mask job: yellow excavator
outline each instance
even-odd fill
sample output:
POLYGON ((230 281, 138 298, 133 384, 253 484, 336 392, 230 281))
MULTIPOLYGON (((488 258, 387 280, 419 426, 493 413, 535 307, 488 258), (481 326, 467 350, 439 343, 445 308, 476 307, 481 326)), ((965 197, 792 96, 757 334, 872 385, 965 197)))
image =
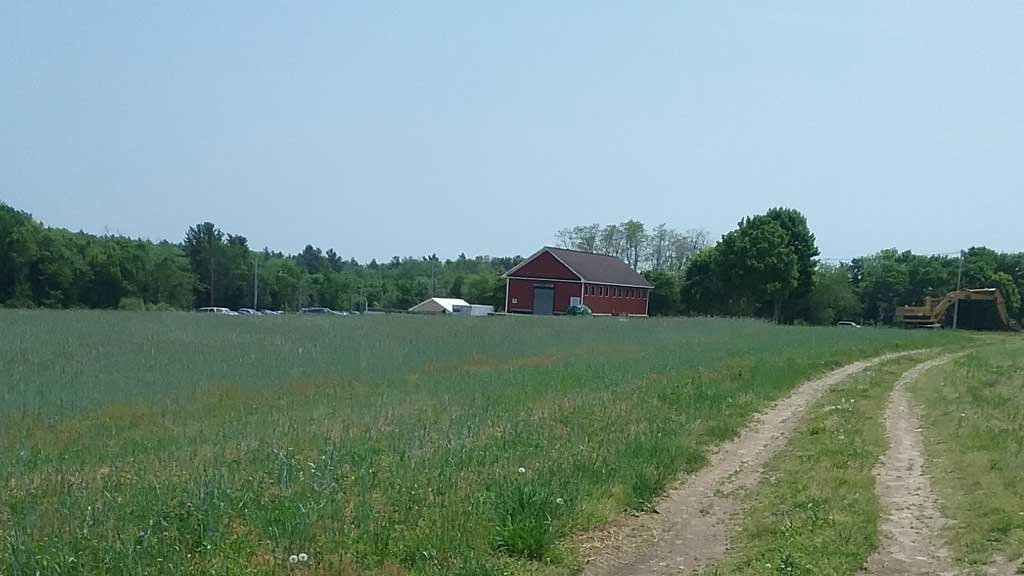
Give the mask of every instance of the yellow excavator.
POLYGON ((969 317, 960 320, 968 320, 978 328, 983 321, 978 318, 984 316, 989 319, 984 324, 1004 330, 1012 330, 1014 326, 1009 317, 1004 298, 998 289, 988 288, 984 289, 966 289, 951 291, 939 300, 927 297, 923 306, 906 306, 898 307, 895 312, 895 323, 908 328, 943 328, 948 311, 959 301, 961 314, 969 317), (994 318, 991 312, 994 307, 995 313, 994 318))

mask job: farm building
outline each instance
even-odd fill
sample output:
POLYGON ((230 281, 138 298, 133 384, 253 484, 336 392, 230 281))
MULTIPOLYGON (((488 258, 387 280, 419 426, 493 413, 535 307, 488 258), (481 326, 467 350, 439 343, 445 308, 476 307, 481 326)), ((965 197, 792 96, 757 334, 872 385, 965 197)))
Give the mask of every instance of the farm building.
POLYGON ((620 315, 647 316, 648 296, 653 285, 619 258, 610 256, 558 248, 544 247, 517 266, 507 272, 506 309, 509 313, 544 315, 564 314, 573 303, 581 303, 590 308, 595 315, 620 315))
POLYGON ((486 316, 494 315, 494 307, 489 305, 467 304, 468 305, 457 304, 453 306, 453 314, 459 316, 471 316, 475 317, 486 316))
POLYGON ((465 300, 452 298, 430 298, 409 309, 409 312, 423 314, 450 314, 454 312, 456 306, 471 306, 465 300))

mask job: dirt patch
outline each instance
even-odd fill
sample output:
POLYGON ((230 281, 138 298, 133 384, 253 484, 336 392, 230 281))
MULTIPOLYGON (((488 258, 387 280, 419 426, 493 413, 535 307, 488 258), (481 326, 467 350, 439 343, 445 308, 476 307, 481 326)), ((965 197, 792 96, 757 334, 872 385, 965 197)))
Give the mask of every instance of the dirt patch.
POLYGON ((927 370, 952 360, 958 355, 947 355, 918 365, 903 374, 894 386, 885 416, 885 423, 890 447, 875 472, 877 480, 876 489, 883 511, 881 523, 882 543, 879 549, 868 561, 861 575, 957 575, 941 533, 948 521, 942 516, 938 500, 932 491, 924 469, 926 461, 918 413, 906 387, 927 370))
POLYGON ((548 354, 526 356, 510 359, 504 359, 487 356, 473 355, 466 358, 454 361, 428 362, 418 373, 414 373, 409 377, 416 378, 421 373, 425 375, 434 375, 459 372, 474 373, 482 373, 518 367, 545 367, 553 365, 561 359, 558 355, 548 354))
POLYGON ((689 574, 723 558, 727 550, 730 525, 743 505, 743 497, 761 478, 765 464, 785 443, 807 408, 838 382, 880 362, 909 353, 899 353, 862 361, 838 369, 818 379, 806 383, 759 415, 733 440, 723 445, 710 457, 708 465, 694 475, 683 479, 654 505, 655 513, 624 519, 607 529, 584 538, 579 545, 588 561, 584 576, 634 576, 652 574, 689 574))

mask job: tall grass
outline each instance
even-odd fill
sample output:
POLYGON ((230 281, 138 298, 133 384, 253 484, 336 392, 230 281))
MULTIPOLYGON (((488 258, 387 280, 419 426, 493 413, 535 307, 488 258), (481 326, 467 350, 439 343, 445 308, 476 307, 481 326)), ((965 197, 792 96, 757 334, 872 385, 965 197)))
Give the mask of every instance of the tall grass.
POLYGON ((958 561, 971 565, 984 565, 1000 557, 1012 561, 1020 561, 1024 556, 1024 451, 1021 441, 1024 436, 1024 340, 1016 337, 1002 339, 1001 345, 989 346, 957 360, 946 369, 929 371, 912 386, 914 397, 923 404, 925 446, 929 457, 928 469, 946 515, 952 520, 947 530, 951 550, 958 561))
POLYGON ((753 413, 807 377, 848 361, 890 350, 925 347, 950 342, 951 334, 782 327, 742 320, 614 320, 608 319, 351 317, 347 318, 223 318, 174 313, 0 312, 0 574, 142 574, 403 573, 424 574, 571 573, 578 565, 566 537, 601 524, 627 508, 643 509, 675 474, 701 466, 708 446, 732 436, 753 413), (302 552, 309 561, 288 565, 288 556, 302 552))

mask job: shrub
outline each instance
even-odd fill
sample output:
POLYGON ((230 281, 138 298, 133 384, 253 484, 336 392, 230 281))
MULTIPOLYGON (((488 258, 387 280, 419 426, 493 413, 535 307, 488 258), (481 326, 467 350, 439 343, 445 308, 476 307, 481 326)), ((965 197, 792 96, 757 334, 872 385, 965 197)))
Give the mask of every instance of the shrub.
POLYGON ((35 309, 37 306, 29 299, 22 297, 17 297, 7 301, 4 305, 4 307, 10 309, 35 309))
POLYGON ((119 300, 118 309, 125 311, 146 311, 146 306, 144 302, 141 298, 133 297, 124 297, 119 300))

